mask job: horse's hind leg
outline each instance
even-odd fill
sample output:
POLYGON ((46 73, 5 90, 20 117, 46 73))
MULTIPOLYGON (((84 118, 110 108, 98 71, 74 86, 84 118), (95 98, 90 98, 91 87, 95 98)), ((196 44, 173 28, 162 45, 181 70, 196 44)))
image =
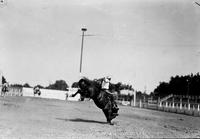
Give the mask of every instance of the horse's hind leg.
POLYGON ((107 108, 109 109, 104 109, 103 111, 107 120, 107 124, 108 122, 110 125, 114 125, 111 123, 112 118, 113 120, 112 113, 111 105, 107 108))
POLYGON ((108 111, 108 118, 107 122, 111 125, 113 125, 113 123, 111 123, 112 118, 113 120, 112 116, 112 112, 111 107, 108 111))
POLYGON ((107 123, 111 124, 111 120, 110 115, 107 109, 105 110, 105 109, 101 111, 103 111, 107 121, 107 123))

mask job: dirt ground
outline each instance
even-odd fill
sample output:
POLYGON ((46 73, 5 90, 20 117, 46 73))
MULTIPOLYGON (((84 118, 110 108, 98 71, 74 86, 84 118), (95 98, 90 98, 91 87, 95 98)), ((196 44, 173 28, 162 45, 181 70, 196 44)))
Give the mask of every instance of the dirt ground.
POLYGON ((97 108, 93 102, 74 102, 57 100, 26 97, 8 97, 4 98, 0 97, 0 138, 7 139, 31 139, 38 138, 43 139, 47 138, 54 139, 72 139, 83 139, 87 138, 92 139, 122 138, 120 139, 129 138, 200 138, 200 117, 194 117, 190 116, 164 112, 130 107, 126 106, 119 106, 119 116, 113 120, 114 125, 110 125, 106 124, 106 120, 101 110, 97 108))

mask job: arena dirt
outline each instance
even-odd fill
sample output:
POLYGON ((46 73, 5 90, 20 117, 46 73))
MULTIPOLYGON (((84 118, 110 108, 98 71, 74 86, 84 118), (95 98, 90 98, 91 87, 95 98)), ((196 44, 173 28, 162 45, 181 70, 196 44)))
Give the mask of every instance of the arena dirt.
POLYGON ((4 98, 0 97, 0 138, 7 139, 48 139, 86 139, 84 138, 93 139, 107 139, 114 138, 112 139, 137 138, 200 138, 200 118, 172 113, 142 109, 126 106, 119 106, 119 116, 113 120, 114 125, 110 125, 106 124, 106 120, 101 110, 97 108, 92 101, 78 102, 63 101, 59 100, 24 97, 8 97, 4 98))

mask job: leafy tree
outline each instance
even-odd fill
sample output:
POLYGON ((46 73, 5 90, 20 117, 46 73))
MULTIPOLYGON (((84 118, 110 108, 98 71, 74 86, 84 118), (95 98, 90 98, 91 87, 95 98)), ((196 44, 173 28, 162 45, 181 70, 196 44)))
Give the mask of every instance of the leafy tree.
POLYGON ((51 84, 45 88, 49 89, 61 90, 65 90, 66 91, 69 86, 68 85, 64 80, 55 80, 57 81, 53 84, 51 84))
POLYGON ((120 82, 116 83, 118 84, 112 84, 111 82, 110 86, 111 90, 116 90, 114 91, 121 92, 119 91, 125 89, 130 90, 134 90, 132 86, 133 85, 124 84, 120 82))
POLYGON ((154 90, 155 94, 155 96, 159 97, 163 97, 170 94, 169 89, 169 84, 165 82, 160 82, 159 86, 154 90))
POLYGON ((161 82, 155 89, 152 95, 157 96, 158 96, 162 97, 170 94, 181 95, 199 96, 200 94, 200 76, 198 72, 196 75, 192 74, 183 76, 179 76, 171 77, 169 83, 161 82))
POLYGON ((19 87, 20 88, 24 86, 20 84, 12 84, 9 86, 14 87, 19 87))
POLYGON ((140 91, 136 91, 136 99, 138 100, 142 99, 142 92, 140 91))
POLYGON ((27 83, 26 83, 22 86, 24 87, 31 88, 31 86, 27 83))
POLYGON ((39 85, 35 85, 38 87, 42 89, 46 87, 42 87, 44 86, 37 84, 39 85))

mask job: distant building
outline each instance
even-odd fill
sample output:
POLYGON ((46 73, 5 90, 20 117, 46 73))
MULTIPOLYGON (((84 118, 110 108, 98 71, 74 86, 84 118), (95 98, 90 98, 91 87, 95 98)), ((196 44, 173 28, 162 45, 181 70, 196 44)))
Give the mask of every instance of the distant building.
POLYGON ((125 90, 121 90, 120 92, 120 96, 119 94, 118 99, 119 103, 121 103, 123 105, 127 105, 136 106, 136 95, 135 91, 131 90, 123 89, 125 90))

